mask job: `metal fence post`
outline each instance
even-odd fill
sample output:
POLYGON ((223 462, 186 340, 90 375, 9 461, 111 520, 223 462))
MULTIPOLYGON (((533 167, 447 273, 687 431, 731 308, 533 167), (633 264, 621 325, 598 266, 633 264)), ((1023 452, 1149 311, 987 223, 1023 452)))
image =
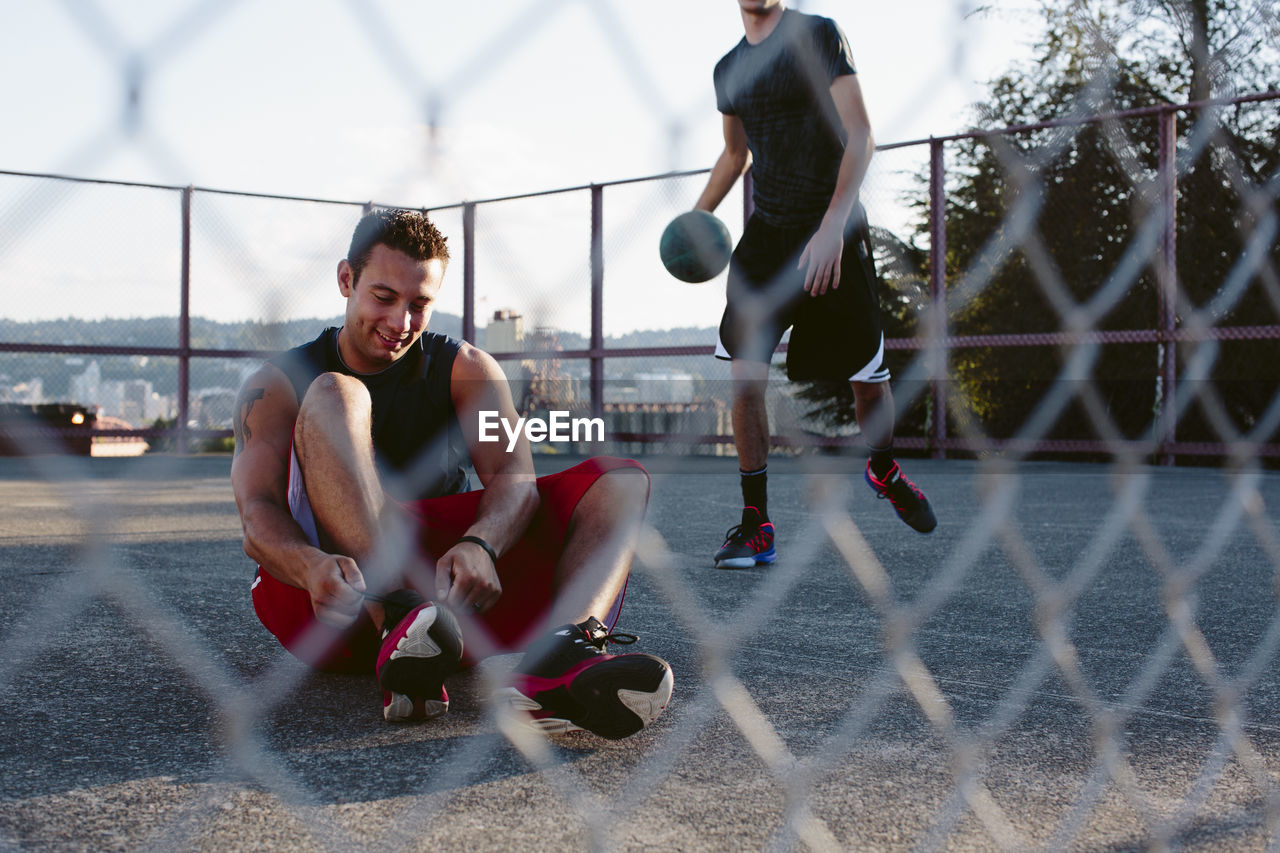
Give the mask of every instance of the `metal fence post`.
POLYGON ((474 345, 476 341, 475 292, 475 203, 470 202, 463 204, 463 303, 462 336, 465 341, 474 345))
POLYGON ((926 352, 931 363, 929 372, 932 397, 932 415, 930 429, 931 457, 937 459, 946 458, 947 414, 948 351, 946 340, 948 331, 946 293, 946 210, 944 141, 930 137, 930 306, 926 317, 927 333, 926 352))
POLYGON ((1158 456, 1161 465, 1174 465, 1176 461, 1172 446, 1176 440, 1177 413, 1176 408, 1177 356, 1176 338, 1177 315, 1177 214, 1176 112, 1171 108, 1160 112, 1158 118, 1160 206, 1162 218, 1161 257, 1157 267, 1158 297, 1158 344, 1160 376, 1156 395, 1158 456))
POLYGON ((603 282, 604 278, 603 227, 603 189, 601 185, 593 184, 590 189, 591 195, 591 226, 590 249, 591 294, 590 373, 590 400, 592 417, 603 418, 604 408, 603 282))
POLYGON ((190 354, 191 350, 190 331, 191 205, 194 189, 189 185, 181 191, 181 257, 178 359, 178 400, 176 449, 181 455, 189 452, 188 422, 190 415, 190 354))

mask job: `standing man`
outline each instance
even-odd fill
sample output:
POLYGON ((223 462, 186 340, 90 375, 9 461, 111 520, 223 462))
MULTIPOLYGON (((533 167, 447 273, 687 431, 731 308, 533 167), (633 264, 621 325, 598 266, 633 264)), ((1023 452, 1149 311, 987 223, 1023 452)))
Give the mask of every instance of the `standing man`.
POLYGON ((781 0, 738 0, 746 36, 714 68, 714 85, 726 143, 694 208, 713 212, 748 166, 752 166, 754 211, 733 254, 716 356, 731 360, 734 386, 733 424, 744 502, 741 524, 731 528, 714 559, 720 568, 743 568, 775 561, 774 529, 767 512, 767 457, 770 439, 765 393, 771 357, 787 328, 793 327, 787 358, 788 377, 794 380, 847 380, 852 384, 858 423, 870 453, 865 478, 879 497, 889 499, 900 518, 919 532, 929 533, 937 522, 924 494, 903 474, 893 456, 894 405, 886 365, 870 236, 858 192, 875 146, 847 39, 832 20, 787 9, 781 0))
POLYGON ((426 329, 450 258, 445 239, 424 213, 378 209, 361 218, 337 273, 338 289, 346 301, 344 324, 262 366, 240 390, 231 477, 244 531, 245 552, 260 564, 251 590, 255 611, 266 628, 294 655, 318 669, 373 672, 382 688, 384 717, 391 722, 437 717, 449 707, 443 681, 458 668, 465 646, 473 659, 498 650, 527 649, 504 698, 535 725, 550 732, 583 728, 612 739, 628 736, 649 724, 663 710, 673 689, 667 662, 648 654, 607 655, 608 642, 633 642, 631 635, 613 634, 648 496, 648 474, 633 460, 599 457, 549 477, 535 478, 528 441, 494 441, 481 430, 481 418, 517 423, 509 387, 496 361, 478 348, 426 329), (468 460, 485 488, 468 492, 468 460))

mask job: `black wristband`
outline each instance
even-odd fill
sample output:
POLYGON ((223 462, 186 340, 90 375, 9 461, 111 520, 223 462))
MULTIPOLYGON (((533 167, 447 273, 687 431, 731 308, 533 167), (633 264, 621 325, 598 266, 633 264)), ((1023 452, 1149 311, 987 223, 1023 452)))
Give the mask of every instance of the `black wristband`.
POLYGON ((469 535, 465 535, 456 540, 460 543, 467 542, 478 545, 486 552, 491 559, 496 568, 498 557, 492 546, 482 538, 469 535))

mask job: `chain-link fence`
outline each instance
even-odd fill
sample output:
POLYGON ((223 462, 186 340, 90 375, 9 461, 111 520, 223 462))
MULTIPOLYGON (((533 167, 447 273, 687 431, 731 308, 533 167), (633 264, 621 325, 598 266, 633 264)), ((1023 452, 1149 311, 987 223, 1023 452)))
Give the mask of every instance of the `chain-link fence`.
MULTIPOLYGON (((712 574, 708 559, 737 510, 733 461, 733 455, 729 366, 712 358, 725 281, 682 285, 661 269, 657 237, 705 185, 704 169, 458 203, 453 198, 332 200, 0 170, 0 265, 16 310, 0 320, 0 391, 5 405, 0 480, 8 505, 0 531, 2 603, 0 840, 9 848, 276 848, 971 849, 1275 848, 1280 815, 1276 662, 1280 544, 1272 508, 1280 497, 1280 274, 1280 93, 1263 93, 1131 109, 1114 77, 1097 74, 1052 121, 880 146, 861 192, 872 226, 899 423, 895 444, 934 499, 942 524, 925 540, 849 496, 863 452, 846 387, 770 383, 781 561, 767 573, 712 574), (447 721, 408 730, 380 726, 363 682, 313 675, 276 647, 251 616, 238 521, 225 473, 227 448, 238 386, 263 358, 340 323, 332 275, 360 212, 373 204, 424 208, 450 239, 453 259, 431 328, 477 343, 501 360, 522 414, 559 410, 603 421, 605 440, 540 443, 539 469, 554 469, 562 453, 640 454, 655 478, 626 621, 675 666, 677 694, 659 724, 622 746, 524 733, 484 701, 504 662, 459 677, 447 721), (17 299, 57 299, 56 321, 18 319, 17 299)), ((382 5, 350 2, 357 33, 426 115, 429 171, 448 111, 487 75, 493 56, 555 24, 550 2, 512 8, 490 44, 436 81, 382 5)), ((119 65, 130 96, 85 153, 133 142, 164 159, 140 94, 225 11, 201 3, 147 47, 129 51, 101 8, 65 3, 76 26, 119 65)), ((647 66, 612 4, 568 4, 596 22, 622 74, 673 129, 684 121, 647 84, 647 66)), ((717 212, 738 235, 751 203, 740 185, 717 212)), ((1254 4, 1255 27, 1276 33, 1274 5, 1254 4)))

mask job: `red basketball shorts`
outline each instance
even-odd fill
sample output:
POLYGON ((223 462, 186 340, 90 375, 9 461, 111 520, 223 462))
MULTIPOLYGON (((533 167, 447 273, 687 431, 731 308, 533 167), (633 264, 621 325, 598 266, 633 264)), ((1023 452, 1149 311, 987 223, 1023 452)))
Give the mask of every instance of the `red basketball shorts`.
MULTIPOLYGON (((476 618, 489 635, 488 640, 503 651, 516 651, 527 643, 552 605, 555 594, 555 571, 566 540, 570 519, 583 495, 607 471, 623 468, 645 469, 635 460, 604 456, 591 458, 563 471, 536 479, 541 504, 523 536, 496 563, 503 594, 495 606, 476 618)), ((285 648, 311 666, 328 671, 371 672, 380 641, 366 613, 350 629, 338 630, 315 620, 308 592, 281 582, 259 567, 252 586, 252 599, 257 617, 285 648)), ((431 562, 449 550, 473 523, 483 491, 479 490, 402 504, 421 520, 419 546, 431 562)), ((300 506, 291 495, 290 507, 303 529, 313 536, 315 526, 304 493, 300 506)), ((610 628, 615 624, 623 601, 621 593, 604 621, 610 628)), ((434 597, 434 590, 421 590, 428 599, 434 597)))

